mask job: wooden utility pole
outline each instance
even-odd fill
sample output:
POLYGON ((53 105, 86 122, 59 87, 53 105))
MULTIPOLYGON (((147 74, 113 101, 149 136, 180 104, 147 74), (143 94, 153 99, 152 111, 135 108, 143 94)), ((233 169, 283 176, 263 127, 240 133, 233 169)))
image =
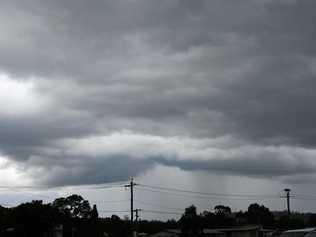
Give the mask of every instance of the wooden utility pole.
POLYGON ((134 211, 135 211, 135 224, 136 236, 138 236, 137 232, 138 234, 138 228, 139 228, 138 224, 139 212, 140 212, 143 210, 141 209, 136 208, 134 211))
POLYGON ((287 206, 288 216, 290 216, 290 191, 292 190, 288 189, 284 189, 286 196, 285 196, 287 200, 287 206))
POLYGON ((139 216, 139 212, 143 211, 141 210, 143 209, 136 209, 134 210, 135 212, 135 220, 137 223, 139 216))
POLYGON ((134 198, 134 189, 133 191, 134 187, 134 186, 138 185, 133 181, 133 179, 132 177, 129 185, 125 185, 125 187, 130 188, 130 209, 131 221, 133 224, 134 210, 133 204, 134 198))

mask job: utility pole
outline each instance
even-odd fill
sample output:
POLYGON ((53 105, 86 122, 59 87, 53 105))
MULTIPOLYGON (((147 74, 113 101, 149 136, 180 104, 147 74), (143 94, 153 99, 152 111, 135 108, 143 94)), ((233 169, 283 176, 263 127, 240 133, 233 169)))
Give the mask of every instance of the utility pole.
POLYGON ((125 187, 130 188, 130 209, 131 221, 133 224, 134 211, 133 204, 133 200, 134 192, 133 194, 134 189, 133 191, 134 186, 138 185, 133 181, 133 178, 131 178, 130 184, 126 185, 125 186, 125 187))
POLYGON ((287 207, 288 215, 290 218, 290 191, 292 190, 288 189, 284 189, 286 196, 285 196, 287 200, 287 207))
POLYGON ((143 211, 141 210, 143 209, 136 209, 134 210, 135 212, 135 220, 137 223, 139 216, 139 212, 143 211))
POLYGON ((136 237, 137 235, 139 226, 138 225, 139 212, 143 211, 141 210, 143 209, 138 209, 138 208, 134 210, 135 212, 135 219, 136 227, 135 226, 136 233, 136 237))

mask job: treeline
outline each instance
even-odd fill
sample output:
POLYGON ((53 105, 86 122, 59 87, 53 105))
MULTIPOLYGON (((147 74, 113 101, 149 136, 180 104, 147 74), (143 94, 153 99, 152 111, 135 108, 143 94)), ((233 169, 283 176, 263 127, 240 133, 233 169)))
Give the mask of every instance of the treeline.
POLYGON ((152 221, 142 220, 132 224, 128 218, 123 219, 116 215, 105 218, 99 218, 96 206, 91 207, 88 201, 83 199, 81 196, 75 194, 68 197, 57 198, 53 202, 45 204, 41 201, 34 201, 21 204, 15 207, 9 208, 0 206, 0 237, 48 237, 52 236, 53 231, 60 226, 64 237, 73 236, 78 237, 89 236, 93 237, 102 236, 106 233, 111 237, 120 237, 129 236, 132 230, 149 234, 156 233, 165 229, 179 229, 186 237, 185 233, 200 233, 204 229, 224 228, 226 227, 250 225, 259 225, 266 229, 283 230, 316 226, 316 214, 306 213, 293 213, 289 216, 284 212, 271 212, 267 207, 254 203, 250 205, 246 211, 232 212, 230 207, 222 205, 217 205, 212 209, 197 213, 197 209, 193 205, 185 209, 183 215, 177 220, 160 221, 150 220, 152 221))
MULTIPOLYGON (((177 220, 169 220, 165 222, 161 221, 151 221, 143 220, 138 222, 134 227, 140 234, 141 232, 151 234, 167 229, 177 229, 181 230, 183 236, 190 236, 186 233, 195 234, 194 236, 199 236, 203 229, 212 229, 242 226, 249 225, 258 225, 265 229, 271 229, 280 232, 284 230, 316 226, 316 214, 308 213, 292 213, 289 218, 287 211, 281 212, 273 212, 263 205, 254 203, 249 205, 246 211, 232 212, 230 207, 222 205, 217 205, 212 209, 197 213, 197 210, 195 206, 191 206, 186 208, 182 216, 177 220)), ((129 236, 131 228, 130 223, 128 219, 123 219, 113 214, 111 217, 100 219, 99 226, 99 230, 106 232, 112 237, 121 236, 129 236)))
POLYGON ((179 223, 183 236, 189 236, 185 233, 192 233, 198 236, 203 229, 212 229, 229 227, 251 225, 256 225, 260 226, 264 229, 270 229, 275 231, 275 233, 279 233, 284 230, 311 227, 316 227, 316 214, 310 213, 292 213, 289 215, 286 211, 280 212, 272 212, 265 206, 254 203, 248 206, 247 211, 232 212, 230 207, 222 205, 215 206, 214 211, 205 211, 199 214, 197 214, 195 206, 191 206, 185 209, 185 212, 180 219, 179 223))
POLYGON ((258 225, 266 229, 272 229, 281 231, 283 230, 301 228, 316 226, 316 214, 297 213, 293 213, 289 216, 287 212, 272 212, 265 206, 254 203, 249 205, 248 209, 246 211, 232 212, 230 207, 222 205, 215 206, 213 210, 207 210, 197 215, 196 206, 191 206, 185 209, 185 212, 180 219, 179 222, 180 227, 183 233, 188 232, 193 232, 197 233, 204 229, 222 228, 235 226, 258 225))
POLYGON ((51 203, 45 204, 41 201, 33 201, 28 203, 24 203, 12 208, 7 208, 0 206, 0 236, 5 236, 34 237, 40 237, 51 236, 55 230, 62 225, 63 236, 73 236, 74 234, 79 237, 84 236, 97 236, 98 213, 95 205, 92 209, 88 201, 83 199, 81 196, 75 194, 68 197, 58 198, 51 203))
POLYGON ((98 230, 100 234, 107 233, 111 237, 124 237, 131 236, 131 230, 135 230, 139 233, 153 234, 166 229, 177 229, 180 227, 178 221, 174 220, 163 221, 155 220, 141 220, 136 223, 135 222, 132 226, 130 220, 125 218, 123 219, 116 215, 112 215, 111 217, 103 218, 99 218, 98 230))

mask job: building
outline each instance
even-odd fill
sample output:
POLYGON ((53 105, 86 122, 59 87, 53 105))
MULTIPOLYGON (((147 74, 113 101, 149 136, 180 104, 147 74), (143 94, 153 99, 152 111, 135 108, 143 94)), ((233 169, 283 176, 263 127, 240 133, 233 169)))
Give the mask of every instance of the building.
POLYGON ((225 237, 260 237, 260 234, 261 226, 253 225, 255 226, 244 226, 238 227, 224 228, 216 229, 217 231, 222 232, 225 234, 225 237))
POLYGON ((311 228, 297 229, 285 231, 282 233, 280 237, 302 237, 316 230, 315 226, 314 228, 311 228))
MULTIPOLYGON (((222 228, 218 229, 204 229, 202 232, 202 236, 209 237, 261 237, 262 235, 260 231, 261 231, 261 227, 259 226, 243 226, 241 227, 222 228)), ((177 230, 173 229, 175 230, 165 230, 152 235, 149 236, 151 237, 177 237, 181 235, 181 230, 177 230)))

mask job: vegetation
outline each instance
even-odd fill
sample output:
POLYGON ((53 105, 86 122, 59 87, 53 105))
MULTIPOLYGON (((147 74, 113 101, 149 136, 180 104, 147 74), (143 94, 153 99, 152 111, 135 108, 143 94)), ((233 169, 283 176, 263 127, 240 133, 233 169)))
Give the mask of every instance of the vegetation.
POLYGON ((8 208, 0 207, 0 236, 8 236, 39 237, 45 236, 55 228, 60 225, 63 225, 63 230, 64 236, 71 236, 71 232, 77 231, 77 237, 84 236, 97 236, 96 232, 98 216, 96 208, 91 209, 89 202, 78 195, 72 195, 66 198, 59 198, 51 203, 45 204, 41 201, 34 201, 21 204, 13 208, 8 208))
POLYGON ((187 207, 179 220, 157 221, 140 220, 134 227, 127 218, 122 219, 118 216, 114 215, 106 218, 99 218, 96 204, 91 208, 89 202, 78 195, 75 194, 68 197, 59 198, 50 203, 45 204, 41 201, 33 201, 28 203, 24 203, 12 208, 7 208, 0 206, 0 236, 5 236, 40 237, 45 236, 56 227, 62 225, 64 236, 77 236, 75 237, 88 236, 95 237, 100 236, 104 236, 105 231, 110 237, 125 236, 130 236, 131 230, 136 228, 140 232, 151 233, 155 233, 165 229, 181 229, 183 237, 199 236, 203 229, 222 228, 231 226, 254 225, 259 225, 265 228, 282 230, 296 228, 316 226, 316 214, 304 213, 292 213, 291 218, 289 218, 286 212, 272 212, 266 207, 256 203, 250 204, 247 210, 233 213, 230 207, 222 205, 217 205, 211 210, 206 210, 201 213, 197 213, 197 209, 194 205, 187 207))

